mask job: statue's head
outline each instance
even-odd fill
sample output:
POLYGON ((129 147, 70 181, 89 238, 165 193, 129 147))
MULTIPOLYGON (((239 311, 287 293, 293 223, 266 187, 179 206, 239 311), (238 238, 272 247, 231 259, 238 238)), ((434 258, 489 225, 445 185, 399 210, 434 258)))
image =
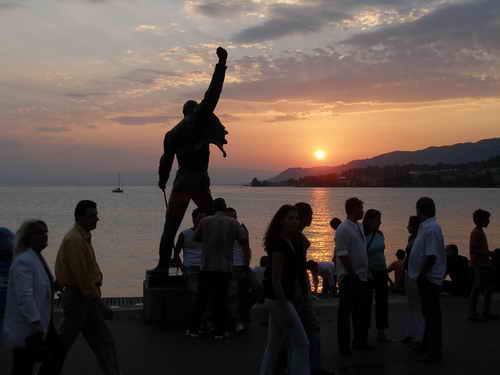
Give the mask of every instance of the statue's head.
POLYGON ((191 114, 194 113, 195 110, 198 105, 199 104, 195 101, 193 100, 189 100, 185 102, 183 106, 183 114, 186 116, 191 114))

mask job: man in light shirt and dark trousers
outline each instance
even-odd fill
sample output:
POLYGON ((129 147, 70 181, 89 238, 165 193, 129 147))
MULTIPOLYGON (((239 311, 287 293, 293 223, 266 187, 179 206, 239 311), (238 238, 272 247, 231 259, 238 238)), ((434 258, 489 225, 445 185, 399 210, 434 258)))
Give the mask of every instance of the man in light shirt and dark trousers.
POLYGON ((338 226, 335 236, 335 246, 337 273, 340 284, 340 299, 338 313, 338 339, 339 353, 343 356, 351 356, 351 320, 352 318, 353 333, 352 350, 371 350, 376 349, 367 343, 369 324, 368 275, 368 263, 366 239, 362 227, 357 221, 363 219, 363 202, 357 198, 349 198, 345 204, 347 219, 338 226))
POLYGON ((421 300, 422 312, 425 322, 425 331, 422 346, 417 350, 427 354, 419 360, 421 362, 434 362, 442 359, 442 320, 440 302, 440 294, 444 276, 446 272, 446 255, 443 234, 440 226, 435 218, 436 210, 434 202, 431 198, 423 197, 417 201, 416 206, 417 215, 421 221, 416 238, 412 247, 408 269, 409 278, 417 281, 421 300))

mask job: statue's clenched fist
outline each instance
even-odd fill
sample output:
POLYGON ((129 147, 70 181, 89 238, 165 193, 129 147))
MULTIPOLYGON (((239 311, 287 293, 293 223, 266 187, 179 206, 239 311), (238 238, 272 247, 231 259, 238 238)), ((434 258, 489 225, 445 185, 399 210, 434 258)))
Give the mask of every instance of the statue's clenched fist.
POLYGON ((218 47, 216 51, 217 55, 219 59, 219 60, 224 61, 227 59, 228 53, 224 48, 220 47, 218 47))

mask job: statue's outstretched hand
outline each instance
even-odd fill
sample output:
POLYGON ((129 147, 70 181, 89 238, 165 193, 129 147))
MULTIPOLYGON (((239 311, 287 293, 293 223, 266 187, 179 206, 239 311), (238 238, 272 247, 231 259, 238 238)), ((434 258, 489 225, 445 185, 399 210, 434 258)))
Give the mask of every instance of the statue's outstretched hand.
POLYGON ((220 61, 225 62, 227 58, 228 54, 228 53, 224 48, 220 47, 218 47, 216 51, 216 53, 220 61))

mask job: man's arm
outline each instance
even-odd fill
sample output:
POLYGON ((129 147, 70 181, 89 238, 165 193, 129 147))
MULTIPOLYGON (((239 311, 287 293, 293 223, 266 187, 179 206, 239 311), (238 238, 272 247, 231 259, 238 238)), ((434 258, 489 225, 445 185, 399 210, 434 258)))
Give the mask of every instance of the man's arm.
POLYGON ((181 267, 182 265, 182 263, 180 259, 180 253, 183 247, 184 238, 184 234, 182 233, 180 233, 174 249, 174 254, 173 259, 174 257, 174 263, 177 267, 181 267))
POLYGON ((220 46, 217 50, 217 55, 219 59, 218 63, 215 68, 209 87, 205 94, 204 98, 198 106, 196 112, 204 115, 211 113, 215 110, 221 94, 225 77, 227 55, 227 51, 220 46))
POLYGON ((242 248, 242 250, 245 262, 245 265, 249 266, 251 259, 251 249, 249 243, 249 235, 248 230, 244 224, 239 224, 238 222, 237 234, 238 232, 238 238, 237 240, 242 248))
POLYGON ((350 244, 349 233, 346 232, 345 229, 339 227, 335 235, 335 243, 336 245, 335 250, 337 258, 340 259, 345 268, 349 274, 354 274, 353 269, 349 253, 350 244))
POLYGON ((165 190, 166 184, 168 180, 170 172, 172 168, 175 153, 173 148, 169 141, 168 134, 164 137, 164 152, 160 159, 159 168, 159 181, 158 185, 161 190, 165 190))
POLYGON ((203 224, 204 219, 202 219, 199 224, 198 224, 194 234, 194 241, 199 242, 201 242, 203 238, 203 234, 202 230, 203 224))
POLYGON ((424 277, 428 272, 430 272, 437 260, 437 256, 439 255, 439 249, 442 245, 437 233, 432 230, 425 238, 424 247, 425 245, 424 251, 425 259, 419 277, 420 278, 424 277))
POLYGON ((425 257, 424 264, 421 270, 421 272, 419 276, 419 278, 423 277, 431 270, 433 266, 436 262, 436 258, 437 259, 435 255, 430 255, 425 257))

